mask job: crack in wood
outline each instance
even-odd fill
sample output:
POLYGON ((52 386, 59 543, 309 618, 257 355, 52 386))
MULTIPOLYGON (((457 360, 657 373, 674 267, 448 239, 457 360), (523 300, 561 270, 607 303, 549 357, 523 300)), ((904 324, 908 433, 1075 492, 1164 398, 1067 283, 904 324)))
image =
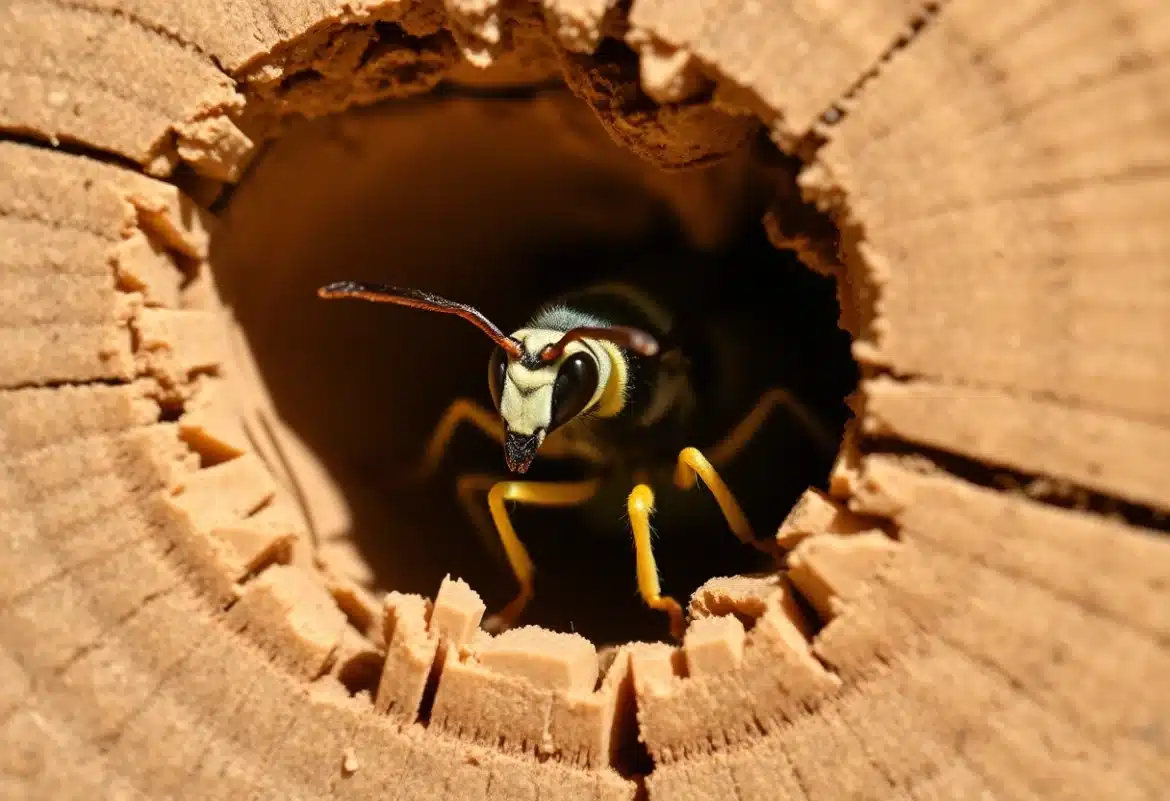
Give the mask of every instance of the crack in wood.
POLYGON ((145 175, 142 165, 127 156, 68 137, 62 137, 55 143, 45 136, 12 128, 0 129, 0 142, 10 142, 54 152, 87 158, 105 164, 145 175))
MULTIPOLYGON (((979 486, 1000 490, 1020 489, 1032 500, 1048 505, 1077 510, 1098 516, 1119 518, 1130 524, 1165 533, 1170 531, 1170 522, 1165 513, 1145 506, 1120 502, 1107 494, 1093 492, 1074 485, 1066 487, 1036 486, 1041 479, 1038 475, 995 468, 948 451, 935 451, 918 445, 910 446, 903 442, 871 438, 863 440, 866 453, 927 459, 942 471, 979 486)), ((914 39, 943 7, 943 3, 926 3, 914 30, 887 50, 873 67, 858 78, 857 82, 841 96, 846 102, 864 91, 869 82, 879 76, 883 66, 901 50, 911 45, 914 39)), ((940 638, 949 647, 958 651, 983 674, 993 673, 1007 681, 1007 685, 1045 713, 1052 712, 1028 693, 1029 685, 1022 683, 989 658, 967 652, 962 643, 946 635, 945 626, 938 626, 944 630, 940 638)), ((108 633, 123 625, 153 601, 174 590, 170 587, 145 596, 138 607, 115 620, 104 630, 98 640, 84 645, 66 659, 56 676, 90 653, 108 633)), ((143 169, 137 164, 95 148, 74 144, 67 144, 57 150, 91 158, 141 173, 143 169)), ((163 673, 158 685, 124 723, 130 722, 153 702, 155 695, 168 679, 191 654, 187 654, 163 673)), ((809 788, 797 761, 784 754, 793 775, 805 797, 809 798, 809 788)), ((1031 190, 1050 194, 1054 189, 1083 186, 1075 181, 1040 183, 1031 190)), ((32 136, 4 133, 0 138, 45 148, 47 143, 32 136)), ((86 386, 96 383, 123 384, 128 382, 112 379, 107 381, 46 383, 35 386, 86 386)), ((1167 173, 1161 167, 1132 170, 1131 175, 1162 178, 1167 173)), ((635 798, 644 798, 647 794, 645 775, 631 776, 636 785, 635 798)), ((876 770, 885 774, 884 763, 869 753, 861 740, 862 749, 876 770)), ((299 709, 293 712, 285 729, 286 735, 300 722, 303 711, 299 709)), ((830 119, 821 118, 824 125, 830 127, 840 122, 848 112, 841 110, 830 119)), ((283 738, 276 738, 259 763, 262 767, 283 738)), ((192 776, 198 770, 212 745, 209 740, 192 771, 192 776)), ((988 567, 1006 576, 1030 580, 1022 570, 1015 573, 988 567)), ((86 562, 76 563, 48 581, 57 580, 86 562)), ((357 737, 357 722, 345 741, 351 742, 357 737)), ((738 797, 740 790, 733 774, 731 789, 738 797)), ((488 773, 486 789, 490 794, 494 774, 488 773)), ((1045 588, 1056 597, 1072 604, 1071 599, 1045 588)), ((274 25, 276 18, 270 5, 264 4, 274 25)), ((248 701, 246 692, 241 697, 237 711, 248 701)), ((961 744, 956 750, 959 760, 965 759, 961 744)), ((431 665, 436 678, 442 666, 431 665)), ((142 537, 127 544, 133 545, 150 538, 142 537)), ((330 792, 337 786, 335 778, 330 784, 330 792)), ((58 5, 72 6, 62 0, 57 0, 58 5)), ((175 38, 176 42, 185 46, 190 44, 175 38)), ((165 36, 163 31, 146 26, 165 36)), ((835 670, 831 665, 825 665, 826 670, 835 670)), ((986 785, 987 776, 980 776, 986 785)), ((33 591, 44 585, 34 585, 33 591)), ((131 19, 142 26, 141 20, 131 19)))
MULTIPOLYGON (((134 11, 123 8, 112 8, 104 5, 99 7, 101 12, 115 19, 122 19, 143 30, 157 35, 168 40, 177 45, 204 58, 227 77, 231 78, 230 72, 226 70, 215 55, 208 52, 192 41, 183 38, 176 32, 156 23, 152 23, 134 11)), ((68 10, 78 10, 90 12, 97 10, 91 3, 77 0, 46 0, 50 4, 68 10)))
POLYGON ((1163 534, 1170 534, 1170 512, 1150 506, 1127 501, 1068 480, 981 462, 959 453, 891 438, 871 437, 862 440, 863 455, 904 457, 926 469, 953 476, 976 486, 1022 496, 1042 505, 1080 512, 1102 518, 1117 520, 1132 526, 1163 534))

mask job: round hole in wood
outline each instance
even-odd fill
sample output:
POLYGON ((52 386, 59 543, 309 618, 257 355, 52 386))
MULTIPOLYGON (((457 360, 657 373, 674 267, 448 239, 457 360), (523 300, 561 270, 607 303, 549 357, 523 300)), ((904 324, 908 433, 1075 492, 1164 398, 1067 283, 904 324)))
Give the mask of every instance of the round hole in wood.
MULTIPOLYGON (((513 330, 554 294, 602 280, 647 279, 665 289, 679 281, 717 293, 724 322, 752 320, 755 331, 716 358, 730 368, 728 429, 774 385, 788 389, 819 416, 830 440, 839 442, 856 376, 832 278, 816 274, 769 242, 762 223, 782 179, 791 182, 796 170, 762 136, 725 161, 685 171, 663 172, 611 141, 591 110, 562 87, 543 86, 526 96, 465 97, 454 90, 296 126, 259 157, 225 206, 211 252, 217 283, 245 334, 277 411, 335 482, 345 514, 338 527, 318 531, 320 556, 334 568, 372 590, 432 594, 446 573, 468 580, 495 612, 517 588, 495 537, 481 537, 455 489, 462 474, 507 477, 501 448, 470 424, 458 429, 437 475, 418 485, 405 480, 448 404, 462 396, 490 409, 485 373, 491 342, 455 318, 386 306, 322 301, 314 291, 325 282, 353 278, 421 288, 477 306, 505 331, 513 330)), ((625 500, 634 480, 617 477, 584 509, 511 509, 511 516, 536 565, 536 595, 520 622, 580 633, 600 644, 667 637, 667 617, 646 607, 638 596, 625 500)), ((699 585, 717 576, 774 569, 774 561, 734 539, 709 491, 656 485, 655 546, 664 590, 684 603, 699 585)), ((807 486, 824 487, 836 451, 818 446, 782 408, 723 473, 762 539, 769 539, 807 486)), ((580 467, 538 463, 525 480, 580 479, 580 467)), ((473 499, 486 513, 486 496, 473 499)))

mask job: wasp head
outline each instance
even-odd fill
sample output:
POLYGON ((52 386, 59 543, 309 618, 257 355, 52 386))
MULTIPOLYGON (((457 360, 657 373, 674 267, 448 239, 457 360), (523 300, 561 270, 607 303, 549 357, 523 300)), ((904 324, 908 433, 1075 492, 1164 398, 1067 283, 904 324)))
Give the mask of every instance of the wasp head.
POLYGON ((489 386, 493 400, 505 425, 505 459, 510 470, 519 474, 527 471, 545 438, 553 431, 586 414, 598 405, 612 372, 611 359, 599 343, 586 338, 559 345, 566 332, 538 329, 523 329, 512 335, 522 345, 523 351, 519 357, 512 357, 501 348, 495 350, 489 364, 489 386))

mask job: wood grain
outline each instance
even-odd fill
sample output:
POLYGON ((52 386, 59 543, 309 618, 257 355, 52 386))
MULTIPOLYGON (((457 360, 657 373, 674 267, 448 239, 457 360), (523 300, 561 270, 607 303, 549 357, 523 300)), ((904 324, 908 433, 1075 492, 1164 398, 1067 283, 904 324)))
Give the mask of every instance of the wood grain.
POLYGON ((866 231, 850 267, 871 278, 878 316, 857 355, 901 376, 920 376, 1002 389, 1165 426, 1170 419, 1165 355, 1170 347, 1170 276, 1163 264, 1170 245, 1164 210, 1170 202, 1170 161, 1163 134, 1167 120, 1165 55, 1170 44, 1170 10, 1162 2, 992 2, 953 0, 860 94, 818 155, 824 174, 808 176, 810 186, 828 175, 848 197, 850 213, 866 231))
POLYGON ((1013 395, 1001 390, 921 381, 898 382, 885 377, 865 382, 866 406, 865 430, 868 435, 895 438, 928 447, 958 453, 989 465, 1009 468, 1031 475, 1048 476, 1127 501, 1170 511, 1170 428, 1151 422, 1127 419, 1097 410, 1074 406, 1030 395, 1013 395))
POLYGON ((874 437, 1075 484, 1152 509, 1169 509, 1170 251, 1166 70, 1170 9, 1155 0, 950 0, 944 3, 634 3, 627 20, 570 0, 542 8, 453 1, 450 13, 416 2, 162 2, 158 0, 13 0, 0 10, 0 141, 0 185, 0 796, 13 799, 182 798, 650 799, 1161 799, 1170 783, 1170 541, 1164 533, 976 485, 899 456, 859 455, 874 437), (802 188, 839 226, 856 353, 870 373, 862 391, 861 451, 849 453, 845 498, 812 497, 783 533, 796 549, 794 581, 731 578, 706 589, 683 645, 629 645, 604 657, 580 636, 528 630, 493 638, 478 629, 484 606, 467 586, 446 581, 435 599, 397 594, 373 601, 317 563, 294 483, 320 467, 280 424, 260 438, 257 411, 276 417, 207 265, 216 222, 163 177, 185 167, 221 182, 237 179, 256 142, 293 118, 428 90, 466 57, 489 62, 535 42, 592 78, 586 95, 610 128, 663 164, 720 153, 759 115, 775 139, 808 159, 802 188), (614 55, 592 57, 592 47, 627 24, 645 75, 676 58, 683 95, 655 106, 614 55), (826 625, 818 631, 792 597, 802 586, 826 625), (629 773, 640 748, 649 753, 649 776, 629 773), (501 17, 526 36, 497 37, 501 17))

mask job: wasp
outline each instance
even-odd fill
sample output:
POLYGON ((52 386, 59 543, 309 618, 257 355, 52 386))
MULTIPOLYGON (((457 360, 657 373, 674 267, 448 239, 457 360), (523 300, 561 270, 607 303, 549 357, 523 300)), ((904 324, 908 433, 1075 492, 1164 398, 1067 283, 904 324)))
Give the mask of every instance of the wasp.
POLYGON ((534 596, 534 565, 509 516, 508 504, 570 508, 591 502, 608 481, 626 481, 625 505, 634 546, 638 591, 645 604, 668 615, 672 634, 679 639, 685 630, 684 610, 674 598, 664 595, 651 542, 657 487, 668 481, 685 493, 701 482, 713 496, 731 533, 744 543, 777 556, 773 543, 757 537, 735 494, 720 475, 777 411, 788 415, 831 463, 838 441, 824 420, 784 386, 767 386, 744 402, 743 360, 734 356, 752 348, 754 333, 728 338, 728 324, 737 321, 734 313, 716 321, 710 313, 711 296, 691 290, 678 280, 666 291, 618 278, 562 293, 538 309, 522 327, 506 335, 476 308, 420 290, 359 281, 337 281, 317 290, 320 298, 355 298, 453 315, 473 324, 494 343, 486 376, 494 411, 469 398, 457 398, 449 405, 431 434, 415 477, 433 476, 459 425, 470 424, 501 445, 510 478, 466 474, 457 479, 458 496, 478 528, 499 540, 520 590, 494 618, 496 628, 512 626, 534 596), (575 459, 586 467, 585 479, 569 481, 529 481, 521 479, 536 459, 575 459), (485 492, 488 517, 483 515, 482 496, 485 492))

